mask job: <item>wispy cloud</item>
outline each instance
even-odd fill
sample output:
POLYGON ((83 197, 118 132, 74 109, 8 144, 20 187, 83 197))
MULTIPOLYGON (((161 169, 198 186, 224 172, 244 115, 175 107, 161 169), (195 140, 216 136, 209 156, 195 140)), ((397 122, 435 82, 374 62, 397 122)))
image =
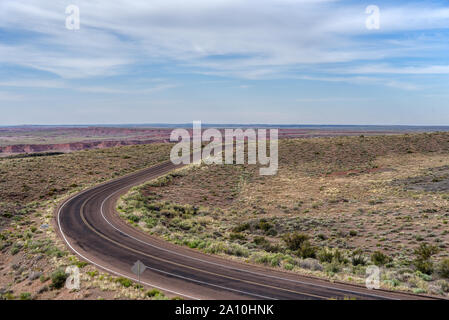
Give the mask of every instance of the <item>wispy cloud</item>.
POLYGON ((84 92, 93 93, 119 94, 149 94, 178 87, 178 85, 174 84, 162 84, 150 87, 138 89, 126 89, 126 90, 118 88, 110 87, 100 87, 96 86, 86 87, 77 87, 73 89, 84 92))
POLYGON ((49 0, 3 0, 0 6, 0 28, 28 31, 38 35, 38 40, 0 46, 1 62, 20 65, 49 72, 65 78, 80 78, 115 75, 129 72, 127 67, 144 63, 175 63, 182 67, 205 74, 257 79, 283 75, 294 70, 319 64, 358 63, 360 67, 354 73, 447 73, 447 66, 405 66, 401 68, 371 68, 363 65, 365 61, 373 61, 418 54, 427 44, 418 34, 411 34, 399 39, 394 32, 434 29, 449 27, 449 9, 437 4, 383 4, 381 14, 381 30, 375 32, 365 29, 365 8, 358 4, 337 1, 285 0, 270 1, 262 0, 255 3, 251 1, 223 0, 210 1, 202 0, 181 1, 175 0, 132 1, 82 0, 75 1, 81 10, 81 30, 73 32, 64 28, 65 2, 49 0), (382 35, 386 37, 369 38, 382 35))
POLYGON ((419 66, 414 67, 410 66, 402 67, 395 67, 381 64, 383 65, 369 65, 352 68, 341 70, 342 73, 361 74, 403 74, 426 75, 439 74, 449 74, 449 65, 432 65, 419 67, 419 66))
MULTIPOLYGON (((328 100, 347 102, 339 105, 362 105, 365 110, 383 108, 388 112, 401 106, 426 109, 421 115, 430 117, 426 108, 431 104, 439 108, 439 119, 447 119, 447 101, 443 94, 449 90, 449 33, 449 6, 440 0, 420 2, 378 0, 373 3, 380 7, 380 30, 368 30, 365 25, 367 3, 337 0, 74 0, 70 2, 59 0, 0 0, 0 92, 1 108, 18 113, 11 105, 20 105, 24 111, 21 115, 40 116, 46 121, 45 115, 28 112, 39 102, 42 109, 55 111, 56 106, 66 106, 57 110, 63 120, 70 114, 83 120, 95 109, 98 116, 105 116, 104 110, 115 110, 117 120, 123 120, 122 107, 135 106, 133 115, 140 121, 139 113, 152 112, 166 118, 167 100, 177 117, 213 113, 219 119, 231 119, 225 116, 229 107, 239 121, 244 116, 253 122, 253 112, 261 115, 258 121, 271 120, 284 109, 282 119, 291 121, 290 114, 300 105, 317 106, 328 100), (71 3, 79 6, 81 15, 81 30, 65 29, 65 7, 71 3), (369 99, 389 94, 388 104, 376 104, 358 100, 362 93, 369 99)), ((349 112, 335 112, 334 117, 342 117, 346 114, 363 117, 363 113, 354 113, 355 108, 349 112)), ((300 109, 312 118, 313 110, 300 109)), ((317 118, 324 115, 317 108, 317 118)))
POLYGON ((407 90, 418 90, 419 86, 409 82, 387 79, 389 78, 384 78, 364 76, 298 76, 297 79, 314 81, 335 82, 341 82, 353 84, 358 85, 372 85, 385 86, 407 90))
POLYGON ((8 92, 0 91, 0 101, 19 101, 23 99, 23 96, 21 95, 16 94, 8 92))

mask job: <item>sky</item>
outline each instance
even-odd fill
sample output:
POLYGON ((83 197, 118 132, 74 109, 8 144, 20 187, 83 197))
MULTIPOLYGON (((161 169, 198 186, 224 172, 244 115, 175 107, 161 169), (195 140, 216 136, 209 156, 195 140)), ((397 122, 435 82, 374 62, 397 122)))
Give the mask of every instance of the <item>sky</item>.
POLYGON ((0 0, 0 125, 47 124, 185 123, 197 120, 207 123, 437 125, 449 125, 449 1, 398 1, 272 0, 0 0), (79 8, 79 29, 73 27, 73 11, 65 12, 70 4, 79 8), (369 5, 379 8, 378 21, 373 11, 365 11, 369 5))

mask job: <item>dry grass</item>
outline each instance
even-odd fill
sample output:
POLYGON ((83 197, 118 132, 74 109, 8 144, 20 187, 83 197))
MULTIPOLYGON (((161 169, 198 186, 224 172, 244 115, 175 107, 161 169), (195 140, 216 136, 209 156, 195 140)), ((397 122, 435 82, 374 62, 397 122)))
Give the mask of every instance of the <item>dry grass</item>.
MULTIPOLYGON (((65 246, 56 235, 52 226, 53 213, 57 205, 67 196, 92 185, 167 160, 171 144, 152 144, 151 145, 129 146, 98 150, 83 151, 60 155, 10 159, 0 158, 0 298, 17 299, 21 296, 36 299, 81 299, 148 298, 142 290, 134 285, 128 288, 119 286, 112 277, 102 275, 88 276, 96 269, 92 266, 87 266, 81 269, 82 282, 80 291, 72 292, 66 289, 52 290, 48 277, 56 268, 79 263, 77 259, 69 254, 65 246)), ((161 294, 156 298, 164 298, 161 294)))
POLYGON ((301 272, 306 268, 322 276, 363 281, 364 267, 350 262, 359 251, 368 265, 372 253, 379 250, 392 259, 383 270, 384 286, 416 291, 446 294, 447 283, 441 280, 437 270, 430 277, 414 271, 415 250, 422 242, 437 246, 440 250, 431 260, 436 264, 448 255, 449 188, 445 188, 449 163, 449 133, 435 133, 397 136, 355 137, 280 140, 279 173, 272 177, 260 177, 256 166, 237 166, 233 165, 189 167, 164 182, 162 186, 151 182, 133 191, 120 205, 123 216, 148 231, 172 241, 208 252, 229 255, 301 272), (300 259, 297 253, 286 248, 283 236, 294 232, 307 234, 318 255, 320 249, 340 250, 349 262, 339 264, 300 259), (432 191, 431 184, 438 184, 438 191, 432 191))

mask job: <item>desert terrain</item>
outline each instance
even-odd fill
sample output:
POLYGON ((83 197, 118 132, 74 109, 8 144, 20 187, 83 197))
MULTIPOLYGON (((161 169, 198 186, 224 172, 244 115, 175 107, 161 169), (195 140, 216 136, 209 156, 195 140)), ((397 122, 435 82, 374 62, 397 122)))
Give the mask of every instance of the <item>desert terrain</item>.
POLYGON ((449 134, 443 133, 367 137, 363 136, 347 137, 281 140, 279 147, 279 173, 274 176, 259 176, 257 165, 193 165, 134 189, 118 203, 118 208, 123 218, 135 226, 169 241, 205 252, 243 261, 334 280, 364 283, 366 266, 374 264, 382 269, 382 288, 448 296, 449 238, 448 219, 449 177, 449 134))
MULTIPOLYGON (((274 176, 259 176, 257 165, 191 165, 133 189, 116 204, 121 217, 131 225, 168 241, 210 254, 296 273, 352 283, 363 283, 367 266, 374 264, 382 269, 382 288, 448 297, 449 241, 448 223, 449 179, 449 134, 444 132, 384 135, 356 134, 308 138, 284 137, 279 144, 279 173, 274 176)), ((0 159, 0 298, 5 299, 158 299, 177 298, 154 289, 144 288, 129 280, 110 275, 79 259, 70 252, 55 232, 54 215, 56 206, 71 195, 97 184, 167 160, 173 144, 155 143, 80 151, 10 155, 0 159), (69 290, 62 287, 66 276, 63 269, 71 265, 79 265, 83 284, 80 290, 69 290)))
MULTIPOLYGON (((171 132, 173 128, 185 128, 191 133, 191 124, 179 124, 181 125, 139 126, 124 127, 116 126, 83 126, 79 127, 63 126, 32 126, 0 127, 0 157, 15 155, 48 152, 68 152, 92 149, 101 149, 119 146, 169 142, 171 132)), ((345 127, 335 126, 317 126, 291 127, 287 126, 279 129, 279 138, 301 138, 343 136, 390 134, 399 134, 405 132, 411 132, 424 129, 411 127, 371 127, 349 126, 345 127)))

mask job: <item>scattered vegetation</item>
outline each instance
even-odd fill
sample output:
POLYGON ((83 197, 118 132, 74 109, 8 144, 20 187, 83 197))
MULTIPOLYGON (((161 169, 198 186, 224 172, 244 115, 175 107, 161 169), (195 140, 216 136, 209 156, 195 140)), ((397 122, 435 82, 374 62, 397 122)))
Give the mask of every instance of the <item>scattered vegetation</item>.
POLYGON ((437 246, 431 245, 426 244, 428 243, 421 243, 419 247, 415 249, 414 254, 415 252, 415 259, 413 263, 417 270, 425 274, 429 275, 433 273, 434 269, 434 265, 432 260, 431 259, 433 255, 437 254, 439 250, 437 246))
POLYGON ((59 289, 63 287, 68 277, 68 273, 67 275, 64 270, 65 269, 59 268, 51 274, 50 279, 51 277, 51 287, 55 289, 59 289))
POLYGON ((2 271, 0 278, 0 299, 25 299, 72 298, 81 299, 94 296, 111 299, 131 296, 141 299, 149 299, 133 287, 126 288, 102 275, 93 267, 71 256, 54 232, 52 222, 54 209, 61 200, 78 191, 106 180, 120 176, 168 159, 171 144, 152 144, 65 153, 53 153, 22 155, 0 158, 0 244, 2 271), (63 290, 67 276, 64 271, 68 265, 77 265, 81 270, 81 275, 92 284, 84 287, 79 291, 63 290), (23 292, 23 283, 39 283, 29 287, 23 292))
POLYGON ((449 172, 449 133, 432 133, 390 136, 376 136, 281 140, 279 146, 279 170, 276 176, 259 176, 258 165, 208 165, 192 166, 134 189, 118 203, 118 209, 122 216, 135 226, 173 242, 210 253, 233 256, 287 270, 352 281, 364 281, 366 267, 373 263, 383 270, 383 285, 390 288, 437 293, 441 286, 434 284, 443 273, 439 271, 449 244, 448 218, 446 209, 449 205, 449 185, 445 186, 449 172), (424 242, 439 249, 426 260, 414 253, 424 242), (432 279, 426 278, 432 268, 432 279), (438 184, 437 188, 426 186, 438 184))
POLYGON ((391 257, 387 256, 387 255, 380 251, 375 251, 371 256, 371 261, 377 266, 383 266, 392 261, 391 257))

